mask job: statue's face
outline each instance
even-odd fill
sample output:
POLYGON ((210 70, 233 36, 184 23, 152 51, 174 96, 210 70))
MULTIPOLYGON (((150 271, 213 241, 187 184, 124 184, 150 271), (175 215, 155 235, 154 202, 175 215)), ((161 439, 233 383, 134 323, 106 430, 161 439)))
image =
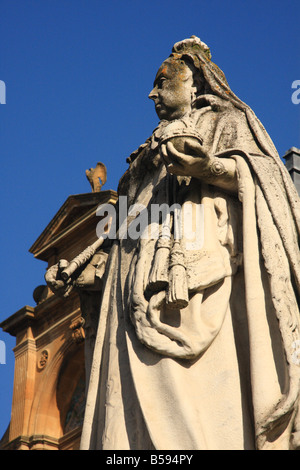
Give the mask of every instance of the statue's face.
POLYGON ((196 90, 193 84, 193 75, 192 71, 182 60, 169 58, 162 64, 157 73, 154 83, 154 87, 148 97, 153 100, 155 104, 156 113, 160 119, 165 119, 170 121, 181 117, 190 112, 194 94, 196 90))

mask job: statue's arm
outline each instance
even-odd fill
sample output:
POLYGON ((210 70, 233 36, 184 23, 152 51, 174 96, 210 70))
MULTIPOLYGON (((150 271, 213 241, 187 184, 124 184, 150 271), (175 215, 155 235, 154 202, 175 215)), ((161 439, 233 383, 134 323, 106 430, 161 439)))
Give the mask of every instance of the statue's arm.
POLYGON ((83 290, 88 291, 100 291, 102 287, 102 280, 104 275, 106 263, 109 254, 102 250, 96 253, 95 253, 91 260, 80 269, 74 273, 71 277, 66 280, 62 278, 61 273, 67 266, 61 261, 49 268, 44 276, 47 284, 54 294, 63 297, 67 297, 73 289, 81 291, 83 290))
POLYGON ((108 255, 105 251, 100 251, 94 255, 92 259, 87 265, 78 277, 75 282, 75 287, 86 290, 101 290, 102 286, 102 281, 104 274, 108 255))
POLYGON ((206 182, 206 183, 214 185, 222 189, 232 192, 236 192, 238 187, 236 168, 236 163, 234 159, 229 157, 222 158, 207 154, 200 145, 199 143, 190 143, 189 146, 192 151, 191 154, 183 153, 177 150, 171 139, 166 144, 162 145, 160 150, 168 171, 169 173, 180 176, 190 176, 206 182))

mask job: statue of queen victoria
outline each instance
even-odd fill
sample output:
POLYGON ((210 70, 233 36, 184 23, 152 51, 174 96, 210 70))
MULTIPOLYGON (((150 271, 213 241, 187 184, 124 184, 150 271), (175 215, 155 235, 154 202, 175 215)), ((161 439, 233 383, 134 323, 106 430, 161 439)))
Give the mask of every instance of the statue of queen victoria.
MULTIPOLYGON (((183 207, 188 204, 192 212, 202 206, 201 243, 191 243, 179 232, 176 211, 160 218, 156 237, 116 237, 111 243, 108 257, 100 248, 96 254, 107 261, 101 275, 102 297, 89 381, 81 449, 128 450, 134 449, 189 450, 292 449, 299 444, 299 422, 298 413, 300 368, 297 353, 300 344, 299 321, 300 256, 298 243, 300 231, 300 206, 298 194, 268 134, 252 110, 232 92, 222 71, 212 62, 209 48, 198 38, 193 36, 175 44, 170 55, 159 68, 149 98, 153 100, 160 121, 150 138, 128 157, 129 168, 119 182, 118 196, 126 196, 128 205, 138 204, 149 210, 152 204, 183 207)), ((47 282, 55 292, 64 289, 57 264, 46 273, 47 282)), ((73 276, 73 286, 83 290, 89 288, 84 280, 93 263, 87 263, 78 280, 73 276)), ((94 267, 96 284, 100 275, 94 267)), ((135 219, 128 217, 128 225, 135 219)))

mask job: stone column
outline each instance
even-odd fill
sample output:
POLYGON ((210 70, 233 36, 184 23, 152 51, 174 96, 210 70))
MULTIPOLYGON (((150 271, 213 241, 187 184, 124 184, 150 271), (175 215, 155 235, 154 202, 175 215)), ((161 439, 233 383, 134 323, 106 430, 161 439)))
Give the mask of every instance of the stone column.
POLYGON ((17 439, 16 447, 20 449, 27 449, 27 442, 23 438, 27 433, 28 424, 32 401, 34 394, 35 377, 36 371, 36 347, 32 332, 31 323, 34 317, 34 308, 26 306, 15 314, 11 319, 7 328, 10 332, 13 330, 18 330, 16 334, 16 345, 14 349, 15 357, 15 366, 14 387, 12 405, 12 411, 9 437, 10 441, 17 439))

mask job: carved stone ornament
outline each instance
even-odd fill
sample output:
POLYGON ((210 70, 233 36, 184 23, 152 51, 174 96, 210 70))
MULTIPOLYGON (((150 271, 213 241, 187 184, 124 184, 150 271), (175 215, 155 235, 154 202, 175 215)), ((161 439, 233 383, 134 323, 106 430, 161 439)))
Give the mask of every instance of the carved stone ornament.
POLYGON ((102 187, 105 183, 107 179, 107 171, 106 167, 103 163, 99 162, 98 162, 96 166, 96 168, 91 168, 88 170, 86 170, 86 175, 92 189, 92 192, 100 192, 102 187))
POLYGON ((215 176, 219 176, 227 173, 227 171, 224 165, 220 159, 214 158, 210 164, 210 170, 211 174, 215 176))
POLYGON ((43 350, 40 355, 38 362, 38 369, 41 370, 45 368, 49 359, 49 354, 48 350, 43 350))
POLYGON ((75 343, 81 343, 85 338, 85 334, 84 329, 83 327, 85 322, 83 318, 81 317, 73 321, 70 326, 72 338, 75 343))

